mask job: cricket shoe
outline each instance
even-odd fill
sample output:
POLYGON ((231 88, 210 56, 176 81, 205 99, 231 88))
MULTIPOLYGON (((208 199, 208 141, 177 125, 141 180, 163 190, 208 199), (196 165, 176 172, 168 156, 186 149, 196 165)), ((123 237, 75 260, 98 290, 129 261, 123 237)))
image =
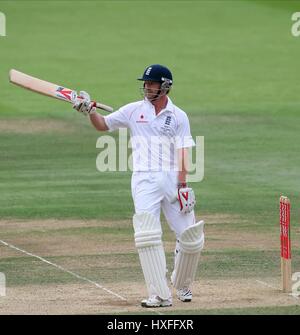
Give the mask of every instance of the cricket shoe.
POLYGON ((178 290, 177 291, 177 295, 178 299, 182 301, 183 302, 190 302, 192 299, 192 293, 190 289, 186 287, 183 288, 178 290))
POLYGON ((156 295, 152 296, 147 299, 142 300, 141 302, 141 306, 144 307, 149 308, 164 307, 168 307, 172 306, 172 300, 171 296, 169 299, 162 299, 158 296, 154 296, 156 295))

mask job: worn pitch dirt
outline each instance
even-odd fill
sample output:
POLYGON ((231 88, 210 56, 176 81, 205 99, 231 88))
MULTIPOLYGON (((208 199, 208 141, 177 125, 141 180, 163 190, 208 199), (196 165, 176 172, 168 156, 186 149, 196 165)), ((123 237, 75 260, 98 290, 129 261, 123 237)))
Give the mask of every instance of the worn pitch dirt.
MULTIPOLYGON (((113 281, 113 274, 111 282, 105 283, 97 282, 103 287, 125 298, 126 302, 89 282, 78 280, 78 283, 33 285, 29 284, 11 286, 7 283, 6 297, 0 297, 0 314, 78 314, 151 313, 167 314, 172 311, 182 313, 186 310, 195 311, 202 309, 242 308, 250 307, 285 306, 300 304, 299 300, 280 291, 280 278, 267 278, 259 279, 259 273, 257 278, 211 279, 197 279, 193 286, 193 301, 189 303, 183 303, 177 300, 173 291, 174 302, 172 307, 156 310, 146 310, 140 307, 140 300, 147 295, 144 283, 140 281, 113 281)), ((115 221, 93 220, 86 221, 78 220, 55 220, 30 221, 14 220, 0 220, 0 238, 15 246, 42 257, 58 256, 95 255, 102 253, 112 253, 125 252, 132 253, 136 252, 134 247, 133 236, 117 236, 105 234, 105 239, 99 241, 99 237, 72 235, 59 235, 59 229, 86 227, 131 227, 131 220, 115 221), (39 232, 38 238, 30 232, 39 232), (55 230, 55 234, 50 233, 55 230)), ((237 234, 227 229, 222 229, 221 222, 238 220, 238 217, 208 215, 204 218, 207 222, 205 230, 207 237, 205 250, 215 250, 227 248, 264 249, 271 249, 277 246, 278 242, 276 236, 241 231, 237 234)), ((0 258, 21 257, 26 255, 1 244, 0 249, 0 258)), ((64 269, 72 269, 76 264, 76 257, 63 263, 64 269)), ((167 251, 172 251, 174 245, 169 237, 165 247, 167 251)), ((112 268, 116 265, 106 257, 104 264, 112 268)), ((95 266, 98 259, 91 259, 87 266, 95 266)), ((166 232, 166 237, 172 236, 171 232, 166 232)))

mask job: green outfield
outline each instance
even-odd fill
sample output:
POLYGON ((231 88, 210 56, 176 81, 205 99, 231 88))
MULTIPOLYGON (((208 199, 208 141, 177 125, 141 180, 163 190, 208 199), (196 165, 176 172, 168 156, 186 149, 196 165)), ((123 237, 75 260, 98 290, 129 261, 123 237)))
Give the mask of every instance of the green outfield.
MULTIPOLYGON (((7 37, 0 37, 0 238, 11 246, 0 244, 0 271, 7 276, 7 297, 0 297, 0 314, 14 313, 140 314, 146 312, 138 306, 145 290, 137 253, 134 247, 131 219, 134 210, 130 190, 130 172, 99 172, 96 168, 97 149, 96 142, 100 134, 90 126, 89 120, 71 109, 71 105, 29 92, 8 83, 8 71, 14 68, 52 82, 88 92, 95 98, 115 108, 141 98, 137 79, 148 64, 159 63, 167 65, 173 71, 174 85, 170 98, 190 116, 192 136, 205 136, 205 173, 203 181, 192 184, 197 199, 196 216, 206 220, 206 245, 202 255, 195 287, 196 296, 191 305, 177 303, 170 309, 161 310, 166 314, 299 314, 299 299, 280 293, 280 270, 278 200, 281 194, 288 195, 292 204, 293 272, 300 272, 300 130, 299 65, 300 37, 291 36, 292 13, 300 10, 298 1, 4 1, 0 1, 0 11, 6 15, 7 37), (126 302, 81 278, 76 277, 68 272, 75 273, 124 297, 126 302), (48 260, 61 268, 46 263, 32 255, 48 260)), ((173 235, 164 223, 164 237, 170 272, 173 259, 173 235)))

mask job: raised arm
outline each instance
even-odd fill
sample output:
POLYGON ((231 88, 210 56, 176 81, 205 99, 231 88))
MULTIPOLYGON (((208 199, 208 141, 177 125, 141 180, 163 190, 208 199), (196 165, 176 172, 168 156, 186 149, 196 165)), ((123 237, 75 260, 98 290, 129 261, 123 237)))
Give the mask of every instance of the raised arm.
POLYGON ((94 111, 94 112, 89 114, 90 120, 93 126, 99 131, 107 131, 109 129, 106 124, 105 121, 104 117, 100 114, 98 112, 94 111))

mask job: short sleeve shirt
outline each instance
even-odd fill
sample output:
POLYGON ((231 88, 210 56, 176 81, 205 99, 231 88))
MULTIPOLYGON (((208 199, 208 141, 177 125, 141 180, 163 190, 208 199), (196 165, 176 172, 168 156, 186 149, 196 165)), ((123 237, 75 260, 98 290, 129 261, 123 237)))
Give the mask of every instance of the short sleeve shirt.
POLYGON ((131 137, 131 144, 133 152, 133 171, 158 171, 177 168, 177 158, 176 149, 192 147, 195 143, 191 135, 189 120, 185 112, 173 104, 169 96, 166 108, 156 115, 154 106, 146 99, 125 105, 118 110, 104 117, 106 124, 110 132, 122 128, 129 128, 131 137))

